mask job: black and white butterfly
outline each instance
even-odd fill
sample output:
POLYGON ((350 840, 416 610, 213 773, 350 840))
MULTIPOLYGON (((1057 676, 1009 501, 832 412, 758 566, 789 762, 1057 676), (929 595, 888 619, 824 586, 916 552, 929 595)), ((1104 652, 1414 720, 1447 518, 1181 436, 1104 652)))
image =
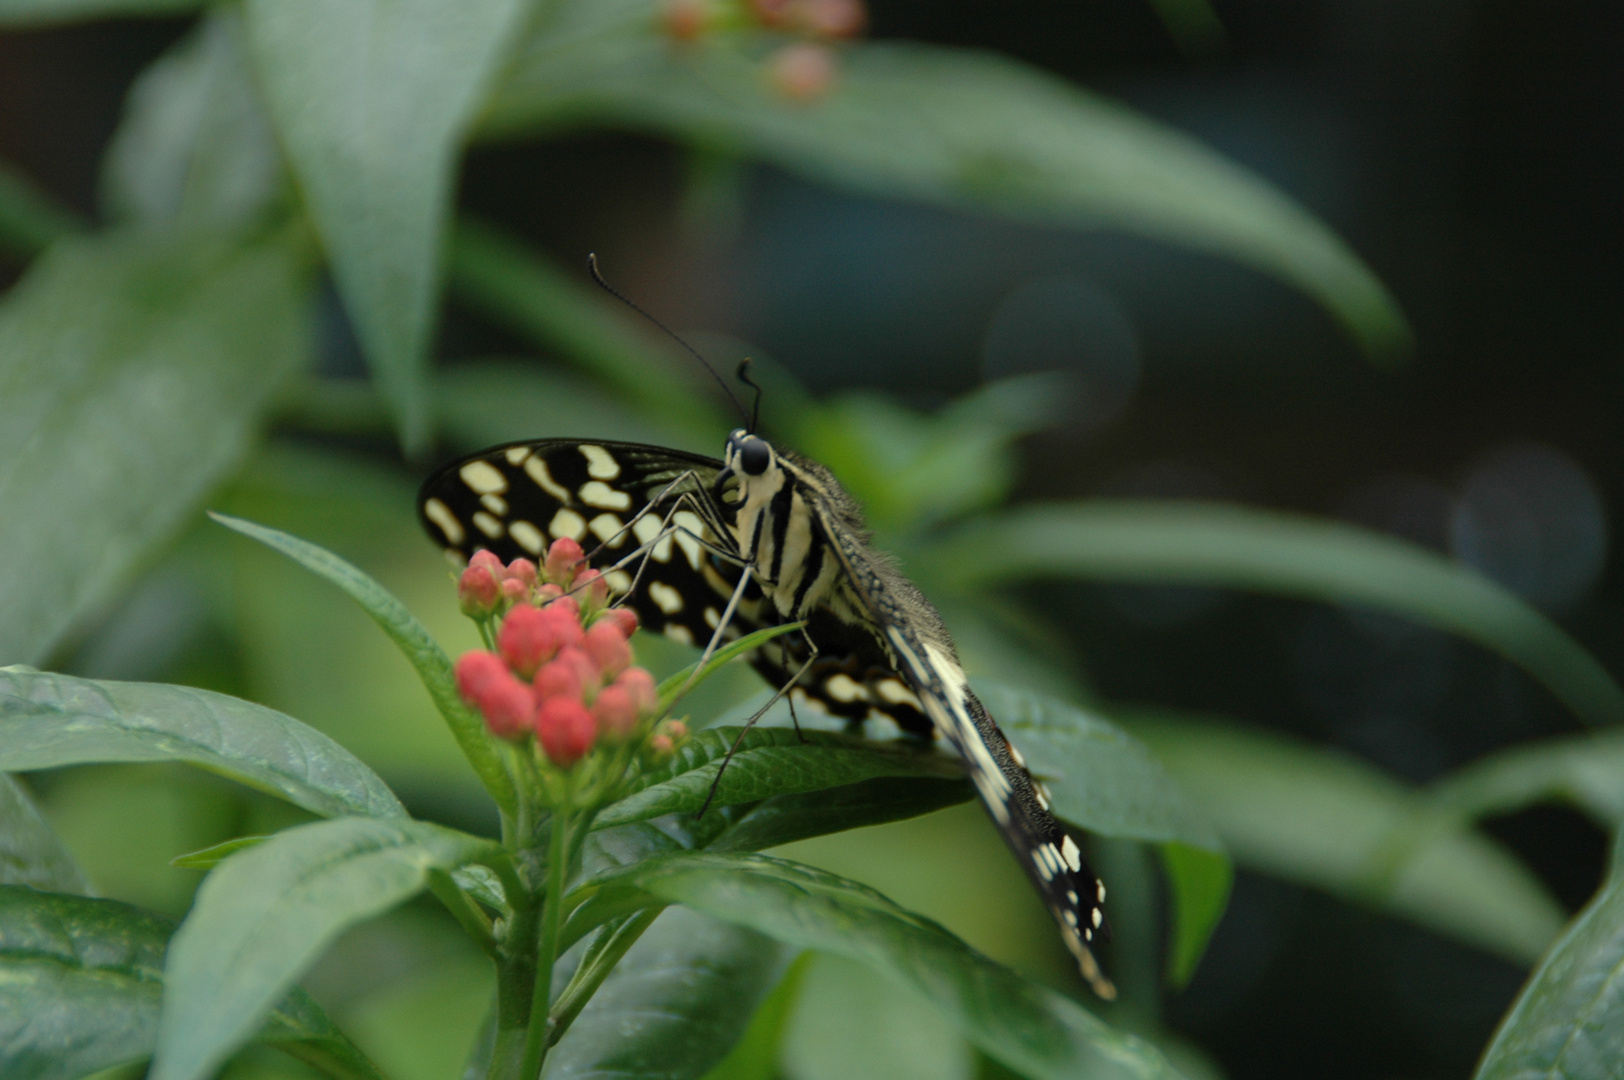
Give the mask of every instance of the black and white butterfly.
POLYGON ((490 448, 448 466, 424 483, 418 512, 430 535, 460 561, 483 547, 504 560, 540 557, 552 541, 567 536, 598 552, 593 561, 647 629, 692 644, 730 640, 761 627, 805 620, 804 632, 780 637, 752 654, 751 663, 768 680, 851 721, 884 714, 913 735, 940 734, 964 759, 978 796, 1049 908, 1085 979, 1105 998, 1115 995, 1089 948, 1104 932, 1104 889, 1050 809, 1047 796, 969 686, 950 637, 936 609, 886 556, 871 549, 860 508, 825 467, 739 428, 728 437, 724 461, 656 446, 575 439, 540 440, 490 448))

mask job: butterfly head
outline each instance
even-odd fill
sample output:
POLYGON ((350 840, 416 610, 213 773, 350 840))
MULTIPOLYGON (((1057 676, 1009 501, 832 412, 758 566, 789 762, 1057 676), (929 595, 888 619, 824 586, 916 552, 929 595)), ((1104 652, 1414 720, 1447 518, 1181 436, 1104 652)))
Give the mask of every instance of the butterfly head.
POLYGON ((739 478, 741 484, 747 487, 755 480, 767 476, 778 469, 777 453, 767 441, 741 428, 733 431, 729 436, 725 456, 725 463, 728 471, 739 478))

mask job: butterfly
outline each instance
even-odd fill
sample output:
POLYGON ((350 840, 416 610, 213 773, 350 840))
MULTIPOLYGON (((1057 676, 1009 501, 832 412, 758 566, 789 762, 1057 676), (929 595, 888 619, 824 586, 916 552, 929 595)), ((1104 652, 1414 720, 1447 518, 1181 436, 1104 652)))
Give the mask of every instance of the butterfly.
POLYGON ((567 536, 594 550, 612 592, 637 612, 644 628, 689 644, 729 641, 761 627, 804 621, 804 630, 779 637, 753 652, 749 661, 769 682, 853 722, 884 715, 915 736, 941 735, 962 757, 977 795, 1046 904, 1086 980, 1105 999, 1116 994, 1090 951, 1094 940, 1108 933, 1103 914, 1105 890, 1051 810, 1047 794, 969 686, 951 638, 938 612, 888 557, 872 548, 860 507, 824 466, 740 428, 730 433, 722 460, 656 446, 580 439, 531 440, 490 448, 446 466, 424 483, 417 508, 426 531, 457 561, 485 548, 504 560, 540 557, 552 541, 567 536))

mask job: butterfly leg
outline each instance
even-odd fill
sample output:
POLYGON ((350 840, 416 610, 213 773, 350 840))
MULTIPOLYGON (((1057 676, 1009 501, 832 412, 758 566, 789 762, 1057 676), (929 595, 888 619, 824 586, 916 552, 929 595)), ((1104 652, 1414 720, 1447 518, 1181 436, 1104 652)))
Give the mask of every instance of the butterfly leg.
MULTIPOLYGON (((715 797, 722 777, 745 736, 780 699, 785 697, 811 667, 818 654, 815 646, 808 637, 807 643, 811 653, 795 674, 776 691, 771 699, 753 714, 745 723, 731 745, 711 783, 707 798, 695 817, 702 817, 715 797)), ((800 731, 797 718, 796 731, 802 742, 807 741, 800 731)), ((791 698, 791 708, 793 717, 793 702, 791 698)))

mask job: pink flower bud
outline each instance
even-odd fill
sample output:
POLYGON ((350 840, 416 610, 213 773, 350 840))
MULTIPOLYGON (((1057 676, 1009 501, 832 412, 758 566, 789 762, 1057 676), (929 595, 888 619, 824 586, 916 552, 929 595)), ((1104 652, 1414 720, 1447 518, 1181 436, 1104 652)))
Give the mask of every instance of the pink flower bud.
POLYGON ((460 608, 467 615, 478 618, 492 613, 499 599, 499 589, 496 580, 487 567, 470 565, 459 577, 457 589, 460 608))
POLYGON ((602 610, 607 604, 609 596, 608 583, 596 569, 586 569, 579 574, 575 581, 574 594, 582 599, 583 606, 590 610, 602 610))
POLYGON ((639 716, 639 706, 630 691, 618 685, 611 685, 600 691, 591 710, 601 732, 608 738, 622 742, 629 737, 635 729, 639 716))
POLYGON ((638 616, 630 608, 609 608, 600 614, 599 621, 614 624, 624 637, 629 639, 638 627, 638 616))
POLYGON ((599 620, 585 633, 584 648, 606 678, 612 679, 631 665, 633 659, 631 649, 625 637, 614 623, 599 620))
POLYGON ((511 601, 519 601, 525 599, 528 593, 528 588, 525 583, 515 578, 505 578, 501 583, 500 590, 504 599, 511 601))
POLYGON ((674 754, 674 747, 670 738, 663 734, 655 734, 647 743, 649 755, 656 760, 666 758, 674 754))
POLYGON ((602 675, 597 665, 582 647, 570 646, 561 649, 554 663, 571 665, 583 690, 583 696, 587 697, 594 696, 603 683, 602 675))
POLYGON ((682 720, 671 720, 664 725, 666 734, 675 742, 680 742, 686 739, 689 733, 687 726, 682 720))
POLYGON ((768 61, 770 78, 775 88, 787 98, 799 102, 810 102, 826 94, 835 82, 836 64, 834 55, 827 46, 803 42, 786 46, 774 54, 768 61))
POLYGON ((473 651, 461 657, 453 670, 460 693, 469 703, 479 710, 492 733, 504 739, 515 740, 526 736, 533 726, 537 708, 529 688, 515 678, 498 657, 489 652, 473 651))
MULTIPOLYGON (((580 605, 576 598, 568 595, 563 595, 561 592, 543 606, 555 607, 567 612, 579 621, 581 609, 580 605)), ((557 586, 542 586, 544 590, 550 588, 557 590, 557 586)))
POLYGON ((479 708, 490 731, 500 738, 515 741, 526 737, 533 729, 536 713, 536 704, 529 687, 509 674, 506 679, 487 689, 479 702, 479 708))
POLYGON ((463 654, 454 665, 454 677, 460 694, 470 705, 476 705, 484 689, 510 674, 506 666, 499 657, 489 651, 475 650, 463 654))
POLYGON ((519 558, 509 564, 505 569, 506 580, 515 580, 521 582, 527 589, 536 583, 538 572, 536 564, 529 559, 519 558))
POLYGON ((663 10, 663 21, 666 32, 672 37, 680 41, 692 41, 701 35, 707 28, 709 17, 704 0, 668 0, 663 10))
POLYGON ((626 670, 616 679, 615 685, 629 692, 640 713, 652 713, 658 705, 658 691, 653 677, 645 668, 631 667, 626 670))
POLYGON ((581 666, 566 657, 560 657, 542 666, 535 676, 533 687, 537 701, 542 702, 555 697, 569 698, 578 701, 583 700, 584 692, 581 666))
POLYGON ((498 557, 488 549, 480 549, 469 560, 469 567, 482 567, 492 574, 493 578, 498 580, 505 575, 505 568, 498 557))
POLYGON ((584 562, 585 554, 579 543, 567 537, 561 537, 553 542, 548 551, 544 561, 544 570, 547 581, 568 585, 573 579, 577 568, 584 562))
POLYGON ((563 646, 581 644, 584 636, 579 623, 568 611, 556 608, 539 609, 526 605, 518 605, 510 611, 497 634, 498 652, 522 678, 529 679, 541 665, 554 657, 563 646))
POLYGON ((553 583, 547 583, 539 586, 535 591, 538 605, 546 606, 564 595, 562 587, 553 583))
POLYGON ((538 738, 548 758, 561 768, 569 768, 590 750, 597 734, 596 722, 580 701, 561 697, 548 699, 540 708, 535 723, 538 738))
POLYGON ((802 0, 799 14, 807 29, 818 35, 836 38, 850 38, 861 32, 866 22, 866 11, 860 0, 802 0))

